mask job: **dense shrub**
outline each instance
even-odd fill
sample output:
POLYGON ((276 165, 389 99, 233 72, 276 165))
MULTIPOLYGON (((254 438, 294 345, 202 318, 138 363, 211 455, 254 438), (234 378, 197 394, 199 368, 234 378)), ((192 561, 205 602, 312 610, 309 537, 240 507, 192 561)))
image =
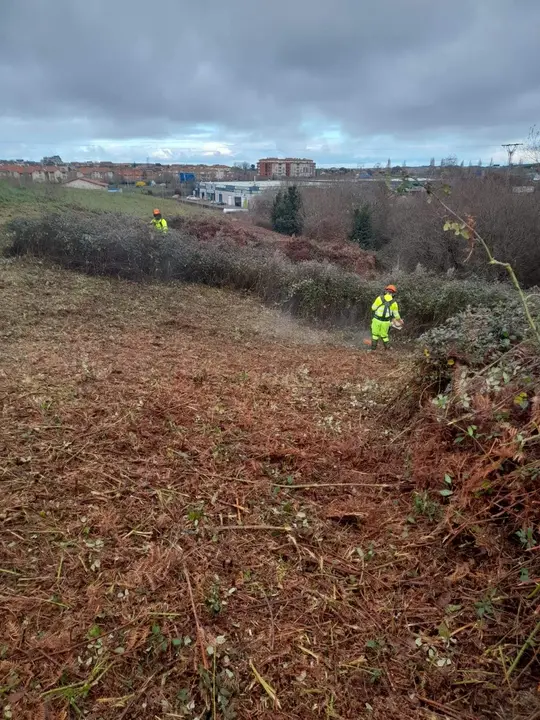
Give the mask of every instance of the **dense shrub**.
POLYGON ((7 251, 12 254, 30 253, 40 256, 45 256, 67 267, 94 274, 106 274, 117 275, 131 279, 138 279, 154 274, 159 248, 149 226, 137 218, 109 213, 67 212, 47 215, 39 219, 17 219, 8 224, 8 232, 12 237, 12 245, 7 251))
POLYGON ((349 236, 349 240, 359 245, 363 250, 373 252, 381 249, 386 240, 374 231, 372 220, 372 212, 368 204, 354 210, 352 227, 349 236))
MULTIPOLYGON (((520 300, 516 297, 509 301, 490 307, 469 308, 423 334, 418 341, 424 354, 424 366, 438 373, 440 377, 450 379, 455 361, 475 369, 495 363, 510 350, 521 342, 534 339, 520 300)), ((536 297, 529 301, 529 307, 536 322, 540 319, 540 304, 536 297)))
POLYGON ((513 296, 513 291, 506 285, 474 280, 442 279, 424 272, 397 274, 376 280, 367 280, 328 263, 314 262, 293 263, 281 254, 267 250, 236 246, 229 243, 201 243, 186 233, 171 229, 167 236, 158 236, 144 221, 117 214, 71 212, 45 216, 40 219, 15 220, 7 227, 10 240, 9 254, 19 255, 27 253, 49 258, 65 267, 93 274, 114 275, 134 280, 149 279, 180 280, 255 292, 265 301, 278 303, 295 314, 305 318, 343 324, 369 322, 372 302, 388 281, 398 284, 401 310, 410 332, 427 329, 466 309, 468 305, 490 307, 513 296))

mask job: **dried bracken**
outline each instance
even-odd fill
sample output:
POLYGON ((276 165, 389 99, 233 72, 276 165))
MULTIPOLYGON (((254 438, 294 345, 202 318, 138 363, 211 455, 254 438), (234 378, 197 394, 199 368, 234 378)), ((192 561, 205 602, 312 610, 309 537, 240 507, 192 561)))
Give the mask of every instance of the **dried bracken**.
MULTIPOLYGON (((398 423, 387 402, 398 394, 413 365, 405 354, 373 355, 338 345, 339 338, 295 327, 280 335, 280 316, 249 299, 209 288, 147 285, 83 277, 17 260, 1 266, 3 355, 0 367, 1 551, 0 701, 6 718, 86 718, 106 720, 164 718, 362 718, 382 719, 533 717, 538 702, 534 677, 538 670, 534 630, 537 622, 538 552, 510 539, 503 522, 488 522, 472 485, 467 504, 439 493, 477 460, 489 467, 473 448, 456 448, 447 429, 428 414, 412 433, 398 423)), ((538 496, 529 495, 529 524, 537 533, 538 496)), ((522 503, 524 487, 516 479, 509 492, 522 503)))

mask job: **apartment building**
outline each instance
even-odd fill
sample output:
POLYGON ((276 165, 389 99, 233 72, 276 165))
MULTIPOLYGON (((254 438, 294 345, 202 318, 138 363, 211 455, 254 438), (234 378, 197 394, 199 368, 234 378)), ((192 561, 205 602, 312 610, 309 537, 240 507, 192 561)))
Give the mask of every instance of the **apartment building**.
POLYGON ((258 175, 262 178, 296 178, 298 179, 315 177, 316 171, 316 165, 314 161, 309 159, 293 158, 286 158, 282 159, 276 158, 266 158, 258 161, 258 175))

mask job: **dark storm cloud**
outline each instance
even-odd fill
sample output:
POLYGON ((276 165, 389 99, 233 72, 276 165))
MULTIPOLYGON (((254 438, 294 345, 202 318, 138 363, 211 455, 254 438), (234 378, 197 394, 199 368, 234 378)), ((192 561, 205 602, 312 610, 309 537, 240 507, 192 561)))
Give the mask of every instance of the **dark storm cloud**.
POLYGON ((168 135, 200 124, 217 125, 231 132, 249 132, 268 137, 303 142, 308 134, 301 123, 312 118, 339 124, 350 136, 386 134, 405 137, 426 133, 483 133, 495 138, 499 131, 512 129, 521 136, 529 125, 540 119, 540 53, 539 49, 540 3, 536 0, 455 0, 448 2, 421 0, 213 0, 198 2, 169 0, 3 0, 0 7, 0 116, 25 121, 25 128, 35 138, 50 131, 50 122, 76 120, 70 127, 78 139, 81 120, 87 129, 85 139, 168 135))

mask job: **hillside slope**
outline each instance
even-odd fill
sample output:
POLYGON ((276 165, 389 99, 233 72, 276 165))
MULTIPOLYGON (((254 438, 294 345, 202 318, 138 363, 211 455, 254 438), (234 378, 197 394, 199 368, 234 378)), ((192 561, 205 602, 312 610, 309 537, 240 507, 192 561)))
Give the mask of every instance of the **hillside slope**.
POLYGON ((180 205, 174 199, 148 195, 139 190, 127 188, 122 193, 66 188, 61 185, 39 184, 19 186, 0 180, 0 224, 15 217, 34 216, 44 212, 76 209, 124 213, 151 220, 153 209, 157 206, 167 216, 174 214, 198 214, 198 209, 184 205, 180 205))
MULTIPOLYGON (((3 623, 0 629, 0 705, 15 718, 189 718, 374 718, 379 719, 533 717, 536 699, 525 663, 520 686, 507 693, 497 651, 502 633, 494 617, 500 598, 489 591, 492 578, 510 570, 503 556, 476 557, 442 543, 441 505, 417 493, 407 453, 402 450, 386 402, 396 396, 410 372, 411 359, 396 352, 378 356, 342 346, 339 336, 306 328, 247 297, 197 286, 137 284, 76 275, 22 259, 0 265, 1 396, 0 453, 2 457, 1 562, 3 623)), ((444 468, 434 462, 430 475, 444 486, 444 468)))
MULTIPOLYGON (((246 222, 241 218, 232 217, 186 203, 180 203, 171 198, 159 198, 159 189, 155 189, 156 195, 149 195, 139 189, 127 188, 121 193, 113 193, 65 188, 60 185, 44 185, 18 186, 0 180, 0 225, 16 217, 33 217, 45 213, 75 210, 122 213, 151 220, 153 208, 158 207, 168 220, 170 227, 185 230, 202 242, 228 242, 236 245, 269 248, 281 252, 294 261, 314 260, 321 261, 325 260, 365 277, 372 277, 375 269, 375 257, 350 243, 317 243, 307 238, 290 238, 246 222)), ((0 231, 0 250, 4 240, 0 231)))

